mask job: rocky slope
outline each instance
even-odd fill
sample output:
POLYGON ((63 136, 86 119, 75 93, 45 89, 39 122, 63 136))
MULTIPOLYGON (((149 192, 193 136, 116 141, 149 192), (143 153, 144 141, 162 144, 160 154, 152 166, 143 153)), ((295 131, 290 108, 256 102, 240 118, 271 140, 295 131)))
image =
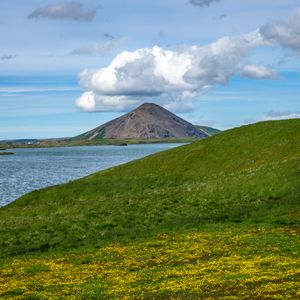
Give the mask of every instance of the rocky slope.
POLYGON ((173 138, 186 138, 191 137, 204 138, 208 136, 208 134, 202 130, 197 128, 190 123, 172 113, 158 105, 150 103, 145 103, 134 110, 120 117, 102 125, 88 132, 76 137, 76 139, 85 140, 112 139, 150 139, 173 138))

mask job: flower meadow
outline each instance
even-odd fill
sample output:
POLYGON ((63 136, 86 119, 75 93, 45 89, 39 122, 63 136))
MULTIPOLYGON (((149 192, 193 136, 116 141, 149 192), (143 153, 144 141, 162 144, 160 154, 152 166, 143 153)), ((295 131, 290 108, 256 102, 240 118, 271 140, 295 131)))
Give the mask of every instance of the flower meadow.
POLYGON ((146 240, 125 241, 117 243, 112 242, 96 249, 73 253, 53 254, 18 257, 2 262, 0 273, 0 299, 7 299, 300 299, 300 251, 299 228, 295 226, 278 227, 234 226, 216 225, 199 230, 176 234, 161 234, 146 240))

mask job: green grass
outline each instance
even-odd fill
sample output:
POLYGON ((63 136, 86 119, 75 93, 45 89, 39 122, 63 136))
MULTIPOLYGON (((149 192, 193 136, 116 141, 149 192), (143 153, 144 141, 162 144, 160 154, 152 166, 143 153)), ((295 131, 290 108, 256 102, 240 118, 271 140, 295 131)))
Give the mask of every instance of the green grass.
POLYGON ((212 136, 221 132, 220 130, 210 127, 206 126, 195 125, 195 127, 203 131, 209 135, 210 136, 212 136))
POLYGON ((9 152, 0 152, 0 155, 12 155, 15 153, 9 152))
POLYGON ((89 138, 93 137, 94 142, 96 140, 103 140, 105 137, 105 127, 103 127, 98 133, 95 137, 94 134, 95 132, 92 133, 90 130, 90 132, 86 132, 84 133, 69 139, 70 141, 74 141, 78 140, 80 141, 89 140, 89 138))
POLYGON ((29 144, 21 142, 16 142, 5 145, 10 149, 19 148, 38 148, 61 147, 85 146, 109 145, 118 145, 116 146, 127 144, 144 144, 167 143, 191 143, 199 140, 199 138, 190 137, 192 138, 174 138, 152 139, 140 139, 142 140, 134 139, 123 140, 119 139, 100 139, 90 140, 73 138, 69 139, 61 140, 42 140, 37 143, 29 144))
POLYGON ((151 139, 106 139, 102 138, 89 141, 90 140, 78 139, 76 138, 68 140, 65 145, 68 146, 76 146, 97 145, 112 145, 133 144, 145 144, 166 143, 189 143, 194 142, 199 140, 199 138, 191 137, 189 138, 173 138, 151 139))
POLYGON ((183 232, 202 228, 211 224, 227 224, 235 227, 241 224, 268 224, 272 226, 299 226, 300 215, 299 210, 300 188, 300 119, 286 121, 264 122, 227 131, 207 139, 173 149, 136 161, 94 174, 80 180, 30 193, 0 210, 0 254, 2 258, 23 254, 42 252, 62 252, 72 250, 97 248, 106 243, 118 240, 127 240, 139 238, 148 238, 159 233, 183 232))
POLYGON ((238 226, 220 224, 203 226, 200 230, 185 231, 180 234, 160 234, 150 239, 130 241, 119 243, 111 243, 98 249, 94 249, 88 252, 66 253, 19 257, 2 264, 0 270, 0 299, 29 299, 26 297, 34 297, 38 299, 189 299, 299 299, 299 281, 300 247, 299 230, 294 226, 285 226, 273 228, 269 226, 242 224, 238 226))
POLYGON ((299 289, 300 217, 300 120, 266 122, 227 131, 213 137, 91 175, 80 180, 30 193, 0 210, 0 298, 7 299, 223 299, 298 299, 300 295, 299 289))

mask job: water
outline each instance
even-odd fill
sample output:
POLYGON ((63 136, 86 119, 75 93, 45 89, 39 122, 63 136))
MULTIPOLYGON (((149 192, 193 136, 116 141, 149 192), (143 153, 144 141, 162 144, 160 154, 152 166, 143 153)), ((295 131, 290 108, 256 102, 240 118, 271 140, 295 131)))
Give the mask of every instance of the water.
POLYGON ((17 149, 12 150, 16 155, 4 156, 0 156, 0 207, 8 204, 23 195, 31 191, 45 187, 63 183, 86 176, 92 173, 136 159, 164 150, 181 145, 179 144, 151 144, 149 145, 130 145, 126 147, 118 146, 99 146, 77 147, 53 148, 17 149))

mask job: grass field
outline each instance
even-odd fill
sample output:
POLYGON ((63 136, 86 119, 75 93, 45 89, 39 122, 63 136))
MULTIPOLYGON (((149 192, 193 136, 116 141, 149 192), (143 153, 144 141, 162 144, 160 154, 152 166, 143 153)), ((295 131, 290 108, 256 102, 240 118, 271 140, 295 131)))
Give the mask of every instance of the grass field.
POLYGON ((158 154, 95 174, 76 181, 31 193, 0 210, 0 252, 2 263, 0 287, 0 297, 16 299, 59 299, 66 297, 78 299, 299 299, 300 263, 299 255, 300 187, 300 119, 287 121, 264 122, 227 131, 210 138, 158 154))
POLYGON ((0 152, 0 155, 12 155, 15 153, 9 152, 0 152))
POLYGON ((93 251, 79 253, 42 256, 27 258, 17 258, 2 266, 0 273, 0 286, 2 286, 1 298, 26 299, 185 299, 295 299, 300 298, 299 287, 300 266, 299 249, 299 229, 291 227, 270 227, 244 226, 215 226, 209 227, 204 226, 201 231, 191 231, 179 234, 161 234, 149 240, 109 244, 93 251))

